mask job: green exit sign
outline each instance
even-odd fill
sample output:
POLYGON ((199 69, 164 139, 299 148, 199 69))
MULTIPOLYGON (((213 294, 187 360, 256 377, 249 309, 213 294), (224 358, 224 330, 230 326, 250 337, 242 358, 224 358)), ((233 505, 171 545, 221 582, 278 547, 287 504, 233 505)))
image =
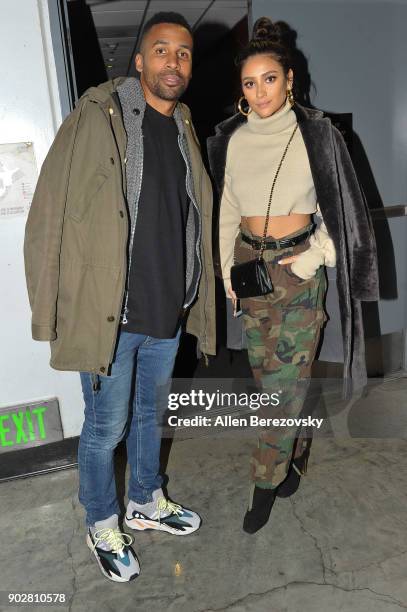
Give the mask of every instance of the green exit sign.
POLYGON ((38 446, 63 439, 63 434, 58 401, 56 397, 38 402, 0 408, 0 453, 8 451, 31 447, 38 446))

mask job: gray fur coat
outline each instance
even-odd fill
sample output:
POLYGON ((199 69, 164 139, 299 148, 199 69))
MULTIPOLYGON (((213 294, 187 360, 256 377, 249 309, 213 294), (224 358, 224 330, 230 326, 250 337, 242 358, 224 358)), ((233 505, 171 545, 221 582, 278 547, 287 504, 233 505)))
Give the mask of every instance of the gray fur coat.
MULTIPOLYGON (((336 282, 343 343, 343 361, 344 397, 348 398, 352 391, 356 391, 365 385, 367 379, 361 301, 374 301, 379 299, 379 288, 376 247, 370 214, 343 137, 321 110, 306 108, 296 103, 293 107, 303 138, 308 155, 318 201, 325 225, 334 243, 337 255, 336 282)), ((208 139, 208 153, 211 170, 220 198, 222 193, 228 143, 232 133, 247 119, 239 113, 216 126, 216 134, 208 139)))

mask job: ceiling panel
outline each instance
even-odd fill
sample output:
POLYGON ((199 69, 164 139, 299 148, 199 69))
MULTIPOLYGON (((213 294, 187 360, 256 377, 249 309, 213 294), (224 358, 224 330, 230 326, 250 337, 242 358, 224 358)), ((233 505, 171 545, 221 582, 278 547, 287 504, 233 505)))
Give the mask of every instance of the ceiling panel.
POLYGON ((134 25, 132 26, 100 26, 96 27, 97 34, 99 40, 107 38, 116 39, 119 41, 124 38, 133 38, 133 44, 134 42, 134 37, 136 37, 139 30, 139 25, 134 25))
POLYGON ((155 12, 162 11, 174 11, 183 14, 183 12, 189 8, 195 8, 203 12, 210 4, 212 0, 152 0, 150 5, 152 10, 155 12))
MULTIPOLYGON (((99 42, 108 72, 109 78, 127 74, 127 68, 132 59, 134 48, 147 5, 148 9, 144 22, 157 12, 168 10, 181 13, 192 27, 196 24, 203 25, 211 23, 218 23, 230 28, 234 27, 247 13, 247 0, 183 0, 151 0, 149 6, 146 0, 113 0, 101 2, 100 0, 85 0, 90 8, 94 21, 99 42)), ((215 42, 211 36, 210 44, 215 42)), ((214 36, 218 35, 214 30, 214 36)))
POLYGON ((141 9, 137 10, 122 12, 117 11, 105 12, 98 12, 93 13, 93 17, 96 27, 103 26, 139 25, 141 23, 143 16, 145 10, 141 9))
MULTIPOLYGON (((191 3, 189 7, 182 9, 179 7, 174 8, 174 12, 180 12, 190 25, 192 27, 195 23, 201 16, 204 11, 191 5, 191 3)), ((155 7, 153 2, 153 6, 148 11, 146 17, 146 21, 151 18, 154 14, 158 12, 155 7)), ((173 3, 176 5, 179 3, 175 2, 173 3)))
POLYGON ((228 7, 227 11, 223 8, 220 8, 214 5, 205 15, 199 25, 210 22, 218 23, 224 25, 225 25, 229 28, 233 28, 247 13, 247 9, 240 7, 228 7))
POLYGON ((93 4, 88 0, 87 0, 87 4, 91 6, 93 13, 104 12, 116 12, 114 11, 125 12, 135 10, 144 10, 146 0, 115 0, 108 2, 100 2, 100 0, 97 4, 93 4))
POLYGON ((247 0, 216 0, 215 4, 213 5, 218 9, 222 9, 237 8, 244 9, 247 13, 247 8, 248 4, 247 0))

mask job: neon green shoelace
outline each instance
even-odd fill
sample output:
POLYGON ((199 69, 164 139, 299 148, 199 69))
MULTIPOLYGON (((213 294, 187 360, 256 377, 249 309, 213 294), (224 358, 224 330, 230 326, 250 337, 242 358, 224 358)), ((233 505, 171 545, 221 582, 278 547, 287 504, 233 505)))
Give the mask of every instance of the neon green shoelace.
POLYGON ((119 528, 103 528, 97 530, 93 533, 94 543, 94 547, 102 541, 105 541, 110 547, 111 552, 118 554, 122 551, 125 545, 130 545, 135 539, 127 533, 121 532, 119 528))
POLYGON ((157 503, 158 515, 158 520, 160 521, 161 516, 161 512, 168 510, 169 511, 178 515, 178 516, 182 514, 182 507, 179 505, 172 502, 168 500, 163 497, 159 498, 157 503))

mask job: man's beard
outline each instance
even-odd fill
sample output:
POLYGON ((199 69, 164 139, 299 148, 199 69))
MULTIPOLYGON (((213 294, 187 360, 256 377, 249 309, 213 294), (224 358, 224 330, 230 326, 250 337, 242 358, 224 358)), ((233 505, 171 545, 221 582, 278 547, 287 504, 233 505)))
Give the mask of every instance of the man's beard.
POLYGON ((152 75, 144 70, 143 73, 144 79, 148 87, 153 94, 162 100, 171 101, 178 100, 186 90, 188 86, 188 82, 178 73, 170 72, 161 73, 157 75, 152 75), (178 86, 171 87, 165 84, 160 80, 160 76, 167 75, 171 75, 173 74, 177 76, 182 80, 178 86))

